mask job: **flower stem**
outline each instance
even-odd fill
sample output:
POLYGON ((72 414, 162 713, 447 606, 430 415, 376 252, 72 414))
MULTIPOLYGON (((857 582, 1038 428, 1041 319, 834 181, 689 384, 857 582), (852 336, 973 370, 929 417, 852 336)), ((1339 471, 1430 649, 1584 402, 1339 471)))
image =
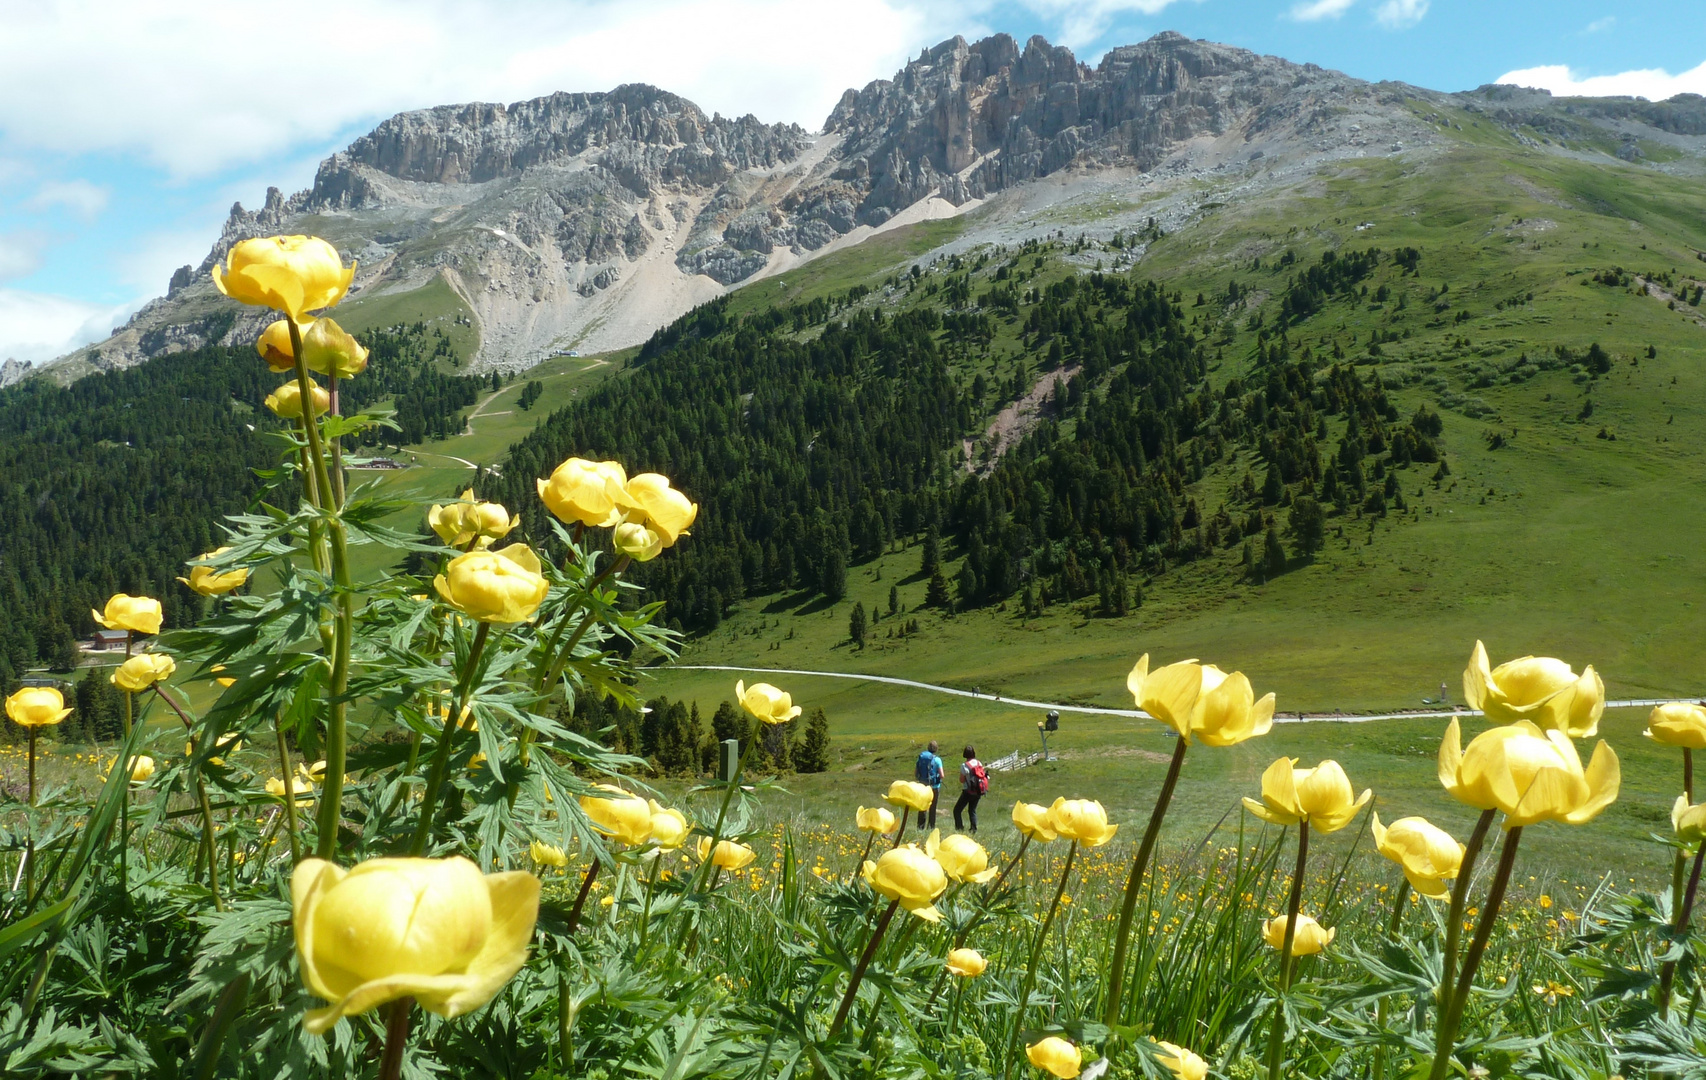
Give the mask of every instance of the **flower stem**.
MULTIPOLYGON (((37 729, 32 724, 28 729, 28 804, 33 810, 36 800, 36 775, 37 729)), ((33 884, 35 866, 33 840, 35 823, 32 815, 30 823, 30 834, 23 857, 26 869, 25 886, 26 908, 32 904, 34 895, 33 884)))
MULTIPOLYGON (((714 865, 715 848, 722 838, 721 830, 726 820, 727 811, 735 790, 739 787, 745 768, 758 741, 756 730, 752 735, 738 760, 734 775, 725 787, 724 793, 707 848, 708 857, 702 860, 689 884, 687 895, 691 897, 700 891, 706 876, 714 865)), ((689 918, 677 940, 677 952, 681 951, 686 942, 688 934, 687 926, 693 922, 689 918)), ((677 908, 684 910, 689 905, 682 903, 677 908)))
MULTIPOLYGON (((1410 885, 1408 878, 1404 878, 1400 883, 1395 897, 1391 916, 1386 931, 1388 941, 1396 941, 1405 911, 1405 904, 1409 897, 1410 885)), ((1371 1080, 1385 1080, 1387 1052, 1386 1043, 1380 1042, 1375 1049, 1371 1080)), ((1377 1004, 1376 1021, 1376 1032, 1384 1034, 1387 1019, 1389 1001, 1383 996, 1377 1004)))
MULTIPOLYGON (((1697 850, 1682 901, 1678 908, 1672 930, 1673 937, 1679 938, 1688 930, 1701 876, 1703 860, 1706 860, 1706 843, 1702 843, 1697 850)), ((1661 1017, 1668 1015, 1669 1004, 1677 962, 1673 960, 1665 963, 1661 970, 1658 994, 1658 1006, 1661 1017)))
MULTIPOLYGON (((429 770, 416 831, 410 846, 410 854, 418 857, 425 853, 430 843, 432 824, 440 789, 443 785, 454 738, 459 729, 459 720, 463 707, 467 704, 476 672, 490 632, 490 623, 481 621, 478 626, 470 650, 466 667, 460 679, 454 706, 444 716, 443 725, 429 770)), ((331 765, 328 757, 328 788, 331 781, 331 765)))
POLYGON ((285 798, 284 815, 288 833, 291 856, 293 866, 301 860, 296 815, 295 783, 287 745, 279 718, 275 714, 275 736, 285 790, 285 798))
POLYGON ((1156 844, 1161 825, 1174 792, 1188 746, 1187 740, 1181 735, 1176 741, 1169 768, 1156 800, 1151 817, 1128 875, 1121 911, 1115 936, 1103 1021, 1105 1025, 1112 1026, 1118 1022, 1125 978, 1126 959, 1132 922, 1147 868, 1156 844))
MULTIPOLYGON (((1687 867, 1687 853, 1678 848, 1673 857, 1671 900, 1671 911, 1674 919, 1682 907, 1687 867)), ((1682 750, 1683 758, 1684 795, 1689 804, 1694 803, 1692 750, 1684 746, 1682 750)), ((1662 1014, 1666 1010, 1661 1001, 1660 1010, 1662 1014)))
MULTIPOLYGON (((566 644, 559 650, 556 646, 556 641, 566 623, 559 624, 541 659, 550 663, 549 668, 541 667, 535 686, 536 692, 543 694, 555 685, 572 656, 574 649, 594 621, 596 613, 588 611, 566 644)), ((590 593, 609 577, 624 570, 632 559, 624 553, 597 575, 586 587, 584 591, 590 593)), ((520 740, 520 758, 524 767, 529 761, 530 748, 537 734, 530 728, 523 730, 520 740)), ((519 780, 511 783, 508 798, 513 807, 519 780)))
POLYGON ((1268 1080, 1279 1080, 1285 1028, 1284 996, 1289 987, 1293 964, 1292 950, 1301 907, 1302 886, 1306 869, 1309 836, 1308 819, 1303 819, 1299 824, 1297 856, 1288 896, 1287 921, 1281 944, 1278 991, 1270 1024, 1270 1033, 1266 1056, 1266 1069, 1268 1080))
POLYGON ((1020 864, 1032 837, 1028 834, 1023 834, 1019 848, 1002 872, 991 884, 988 893, 993 894, 998 891, 1003 882, 1016 866, 1020 864))
POLYGON ((379 1071, 379 1080, 396 1080, 400 1077, 402 1060, 407 1040, 414 998, 406 996, 391 1003, 387 1011, 386 1041, 379 1071))
POLYGON ((1483 811, 1465 847, 1453 888, 1447 922, 1442 964, 1442 976, 1436 995, 1436 1004, 1442 1018, 1453 992, 1457 952, 1473 869, 1492 823, 1496 810, 1490 809, 1483 811))
POLYGON ((857 991, 864 975, 899 905, 897 898, 885 909, 853 972, 847 989, 828 1033, 829 1039, 834 1039, 843 1026, 855 1000, 857 991))
POLYGON ((572 935, 577 928, 586 899, 601 868, 601 863, 595 855, 584 877, 566 922, 566 935, 572 935))
POLYGON ((661 849, 653 854, 651 871, 648 877, 642 916, 642 922, 638 950, 644 952, 649 936, 649 922, 654 892, 659 878, 664 855, 661 849))
POLYGON ((1446 1010, 1437 1027, 1435 1054, 1428 1080, 1444 1080, 1449 1070, 1458 1030, 1478 967, 1487 945, 1512 872, 1522 830, 1520 826, 1509 829, 1506 833, 1497 870, 1446 1010))
POLYGON ((223 912, 224 908, 219 890, 217 854, 213 816, 204 781, 198 771, 196 778, 196 790, 204 821, 204 838, 208 859, 208 879, 214 905, 216 912, 223 912))
POLYGON ((1078 845, 1074 840, 1070 845, 1053 900, 1033 942, 1020 992, 1004 1068, 1004 1076, 1016 1054, 1025 1019, 1029 997, 1034 986, 1037 965, 1048 933, 1065 891, 1078 845))
POLYGON ((897 828, 895 839, 891 845, 891 850, 897 848, 900 844, 911 818, 912 810, 910 807, 904 807, 899 827, 897 828))
POLYGON ((871 832, 868 837, 866 846, 861 856, 855 863, 848 884, 851 885, 858 880, 864 862, 868 860, 877 833, 871 832))

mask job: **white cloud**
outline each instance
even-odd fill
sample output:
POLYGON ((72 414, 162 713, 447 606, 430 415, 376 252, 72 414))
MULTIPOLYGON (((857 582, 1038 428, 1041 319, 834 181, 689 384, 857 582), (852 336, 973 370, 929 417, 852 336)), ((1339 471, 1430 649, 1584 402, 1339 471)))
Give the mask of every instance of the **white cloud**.
POLYGON ((1317 21, 1328 18, 1338 18, 1355 3, 1355 0, 1310 0, 1310 2, 1299 2, 1290 9, 1289 17, 1297 21, 1317 21))
POLYGON ((1123 15, 1155 16, 1180 0, 1020 0, 1025 8, 1038 15, 1059 21, 1058 43, 1079 50, 1096 42, 1108 31, 1116 17, 1123 15))
MULTIPOLYGON (((138 155, 181 176, 204 175, 329 139, 392 112, 433 104, 479 100, 508 102, 562 90, 604 90, 623 82, 646 81, 685 95, 706 109, 818 126, 844 89, 889 74, 903 64, 912 49, 963 29, 980 0, 945 0, 920 6, 897 0, 846 0, 833 6, 783 0, 657 0, 644 4, 602 0, 352 0, 339 6, 335 29, 306 30, 270 5, 207 4, 201 0, 65 0, 61 3, 11 6, 0 42, 0 130, 14 146, 71 154, 110 152, 138 155)), ((1090 0, 1097 12, 1160 10, 1169 0, 1090 0)), ((1036 0, 1043 8, 1066 10, 1065 0, 1036 0)))
POLYGON ((122 322, 139 304, 107 305, 89 303, 51 294, 0 288, 0 359, 11 358, 38 363, 53 359, 83 345, 105 339, 114 325, 122 322))
POLYGON ((1682 93, 1706 94, 1706 61, 1694 68, 1674 76, 1662 69, 1638 69, 1608 75, 1581 77, 1565 65, 1542 66, 1508 72, 1495 81, 1499 83, 1545 89, 1558 96, 1629 96, 1661 101, 1682 93))
POLYGON ((1430 0, 1385 0, 1376 11, 1376 19, 1381 25, 1391 29, 1402 29, 1417 25, 1426 15, 1430 6, 1430 0))
POLYGON ((1617 21, 1615 16, 1606 16, 1589 23, 1583 30, 1583 34, 1596 34, 1611 29, 1617 21))
POLYGON ((82 179, 73 179, 65 181, 53 181, 43 184, 34 196, 25 203, 26 208, 38 211, 50 210, 56 207, 63 207, 84 220, 91 220, 106 207, 110 193, 108 189, 82 179))
POLYGON ((30 232, 0 233, 0 281, 10 280, 23 277, 31 273, 39 266, 42 243, 40 235, 30 232))

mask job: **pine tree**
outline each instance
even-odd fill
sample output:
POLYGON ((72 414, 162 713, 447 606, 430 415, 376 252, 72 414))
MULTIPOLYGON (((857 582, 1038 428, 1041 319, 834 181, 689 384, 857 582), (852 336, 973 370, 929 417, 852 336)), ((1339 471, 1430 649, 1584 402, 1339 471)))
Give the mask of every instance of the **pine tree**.
POLYGON ((951 611, 952 600, 946 579, 939 566, 929 579, 926 592, 926 605, 951 611))
POLYGON ((933 522, 927 529, 922 547, 920 576, 928 577, 936 573, 940 566, 940 539, 938 527, 933 522))
POLYGON ((1310 496, 1299 496, 1294 500, 1289 517, 1289 529, 1299 552, 1306 557, 1311 556, 1323 546, 1325 535, 1325 516, 1318 501, 1310 496))
POLYGON ((1287 556, 1276 528, 1270 524, 1264 538, 1263 564, 1267 577, 1277 576, 1286 570, 1287 556))
POLYGON ((854 607, 850 616, 849 627, 849 636, 855 646, 862 649, 865 645, 867 633, 867 622, 865 609, 862 602, 857 602, 854 607))
POLYGON ((794 769, 801 773, 821 773, 828 770, 830 763, 830 737, 827 719, 822 707, 815 707, 806 718, 804 735, 795 748, 792 756, 794 769))
POLYGON ((847 553, 844 548, 837 546, 831 550, 826 560, 823 576, 822 591, 829 600, 834 602, 844 598, 846 590, 847 553))
POLYGON ((888 606, 888 613, 892 617, 898 614, 899 608, 898 587, 892 584, 889 591, 888 606))

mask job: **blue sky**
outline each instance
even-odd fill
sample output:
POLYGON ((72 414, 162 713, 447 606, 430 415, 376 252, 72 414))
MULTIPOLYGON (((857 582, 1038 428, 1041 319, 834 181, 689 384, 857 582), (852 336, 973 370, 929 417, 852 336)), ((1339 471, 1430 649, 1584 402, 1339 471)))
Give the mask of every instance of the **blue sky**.
POLYGON ((511 101, 559 90, 601 90, 626 81, 651 81, 715 110, 817 127, 843 89, 890 75, 919 50, 954 34, 1042 34, 1093 64, 1107 48, 1169 29, 1376 79, 1398 79, 1441 90, 1466 89, 1520 72, 1520 81, 1561 92, 1632 93, 1652 97, 1706 90, 1706 25, 1686 3, 1592 0, 841 0, 833 4, 776 0, 347 0, 330 23, 303 28, 300 6, 149 0, 59 0, 6 7, 6 33, 0 36, 0 356, 41 361, 101 336, 149 297, 161 294, 173 267, 202 259, 234 200, 255 206, 270 183, 290 192, 310 184, 317 161, 397 110, 470 100, 511 101))

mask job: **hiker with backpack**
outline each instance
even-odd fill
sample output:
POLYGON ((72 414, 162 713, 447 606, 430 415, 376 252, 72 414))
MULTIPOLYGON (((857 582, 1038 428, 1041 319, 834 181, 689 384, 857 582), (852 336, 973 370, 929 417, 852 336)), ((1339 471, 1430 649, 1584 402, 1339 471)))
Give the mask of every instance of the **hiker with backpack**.
POLYGON ((932 788, 932 800, 928 812, 919 810, 918 828, 936 828, 937 809, 944 770, 944 765, 938 753, 939 745, 935 740, 931 740, 924 751, 920 754, 915 764, 915 781, 932 788))
POLYGON ((974 835, 977 831, 977 809, 980 799, 988 792, 989 780, 986 768, 976 756, 975 746, 969 744, 964 747, 963 755, 965 759, 960 771, 962 790, 953 811, 956 830, 963 830, 962 819, 962 810, 966 811, 970 825, 969 832, 974 835))

